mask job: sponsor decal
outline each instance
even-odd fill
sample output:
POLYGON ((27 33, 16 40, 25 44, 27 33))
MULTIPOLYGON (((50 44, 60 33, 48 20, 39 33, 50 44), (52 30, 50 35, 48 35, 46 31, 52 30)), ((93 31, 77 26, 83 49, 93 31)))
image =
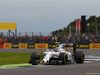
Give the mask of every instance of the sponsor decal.
POLYGON ((76 45, 76 48, 85 48, 87 49, 91 46, 87 45, 76 45))
POLYGON ((73 47, 67 47, 67 49, 73 49, 73 47))
POLYGON ((0 48, 4 48, 4 45, 0 45, 0 48))
POLYGON ((35 48, 35 45, 27 45, 27 48, 35 48))
POLYGON ((18 44, 14 44, 13 43, 12 48, 19 48, 19 45, 18 44))
POLYGON ((19 43, 19 48, 22 49, 27 49, 27 43, 19 43))
MULTIPOLYGON (((12 48, 19 48, 19 45, 18 44, 14 44, 13 43, 12 48)), ((27 45, 27 48, 35 48, 35 45, 27 45)), ((25 47, 25 45, 22 46, 25 47)))
POLYGON ((46 43, 39 43, 35 44, 35 49, 48 49, 48 44, 46 43))
POLYGON ((60 56, 58 55, 53 54, 52 57, 57 58, 60 56))
POLYGON ((10 49, 11 47, 11 43, 4 43, 4 48, 10 49))
POLYGON ((100 43, 90 43, 90 49, 100 49, 100 43))
POLYGON ((52 48, 56 48, 58 46, 56 45, 50 45, 47 47, 52 48))

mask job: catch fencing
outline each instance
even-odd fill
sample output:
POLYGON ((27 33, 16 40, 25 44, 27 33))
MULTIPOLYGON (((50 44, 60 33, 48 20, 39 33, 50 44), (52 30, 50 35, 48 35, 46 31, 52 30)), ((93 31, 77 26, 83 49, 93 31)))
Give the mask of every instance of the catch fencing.
MULTIPOLYGON (((19 32, 18 31, 17 36, 13 34, 13 33, 9 35, 9 33, 2 32, 0 36, 0 48, 6 48, 7 46, 10 48, 19 48, 23 47, 28 48, 35 48, 35 44, 39 43, 41 44, 37 46, 41 47, 46 45, 44 45, 45 43, 48 44, 48 47, 45 48, 55 48, 56 46, 56 44, 60 43, 64 43, 71 44, 75 43, 77 48, 92 48, 89 46, 92 46, 92 45, 89 44, 91 43, 100 43, 100 35, 87 34, 86 36, 86 34, 82 35, 75 36, 75 33, 73 36, 65 35, 53 35, 50 33, 40 33, 26 32, 19 32), (6 47, 5 46, 4 44, 7 43, 6 47), (40 45, 43 44, 42 46, 40 45)), ((100 48, 97 45, 95 44, 96 45, 95 48, 96 47, 100 48)), ((93 47, 95 46, 93 44, 93 47)))

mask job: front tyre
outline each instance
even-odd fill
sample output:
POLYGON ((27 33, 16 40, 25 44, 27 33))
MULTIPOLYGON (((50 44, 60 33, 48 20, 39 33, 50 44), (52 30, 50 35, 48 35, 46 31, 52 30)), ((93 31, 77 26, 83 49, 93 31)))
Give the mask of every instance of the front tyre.
POLYGON ((65 53, 60 53, 59 57, 59 61, 62 61, 62 64, 65 65, 67 64, 67 54, 65 53))
POLYGON ((29 63, 31 63, 33 65, 37 65, 39 63, 40 57, 39 58, 39 53, 34 52, 33 54, 32 52, 31 59, 30 58, 29 63))
POLYGON ((75 59, 76 63, 83 63, 84 61, 84 52, 81 51, 77 51, 75 54, 75 59))

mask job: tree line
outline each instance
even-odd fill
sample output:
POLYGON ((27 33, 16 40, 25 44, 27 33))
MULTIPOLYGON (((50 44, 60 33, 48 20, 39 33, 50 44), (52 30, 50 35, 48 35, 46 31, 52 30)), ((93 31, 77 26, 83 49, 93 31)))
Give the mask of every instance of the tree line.
MULTIPOLYGON (((100 35, 100 16, 98 17, 94 16, 90 16, 86 21, 86 34, 90 34, 88 33, 95 35, 96 35, 96 28, 97 30, 97 34, 100 35), (97 24, 97 29, 96 27, 97 24), (88 25, 89 23, 89 27, 88 25)), ((53 31, 52 30, 52 35, 69 35, 69 29, 71 25, 71 29, 72 35, 75 35, 76 31, 76 20, 75 20, 68 25, 66 26, 68 27, 65 27, 62 29, 57 30, 53 31)))

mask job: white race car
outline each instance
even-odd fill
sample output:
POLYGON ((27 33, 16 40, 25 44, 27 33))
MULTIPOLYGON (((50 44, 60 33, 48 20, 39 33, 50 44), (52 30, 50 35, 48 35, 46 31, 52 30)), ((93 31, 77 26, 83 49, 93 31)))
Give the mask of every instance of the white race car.
POLYGON ((29 63, 33 64, 31 65, 45 64, 63 64, 64 65, 68 63, 73 63, 74 62, 79 63, 83 63, 84 61, 84 53, 81 51, 76 51, 76 44, 73 49, 73 55, 70 51, 69 53, 66 49, 63 48, 67 46, 66 44, 59 44, 61 45, 57 45, 57 47, 51 50, 46 50, 45 52, 41 53, 35 53, 37 52, 33 53, 32 52, 31 59, 30 58, 29 63))

